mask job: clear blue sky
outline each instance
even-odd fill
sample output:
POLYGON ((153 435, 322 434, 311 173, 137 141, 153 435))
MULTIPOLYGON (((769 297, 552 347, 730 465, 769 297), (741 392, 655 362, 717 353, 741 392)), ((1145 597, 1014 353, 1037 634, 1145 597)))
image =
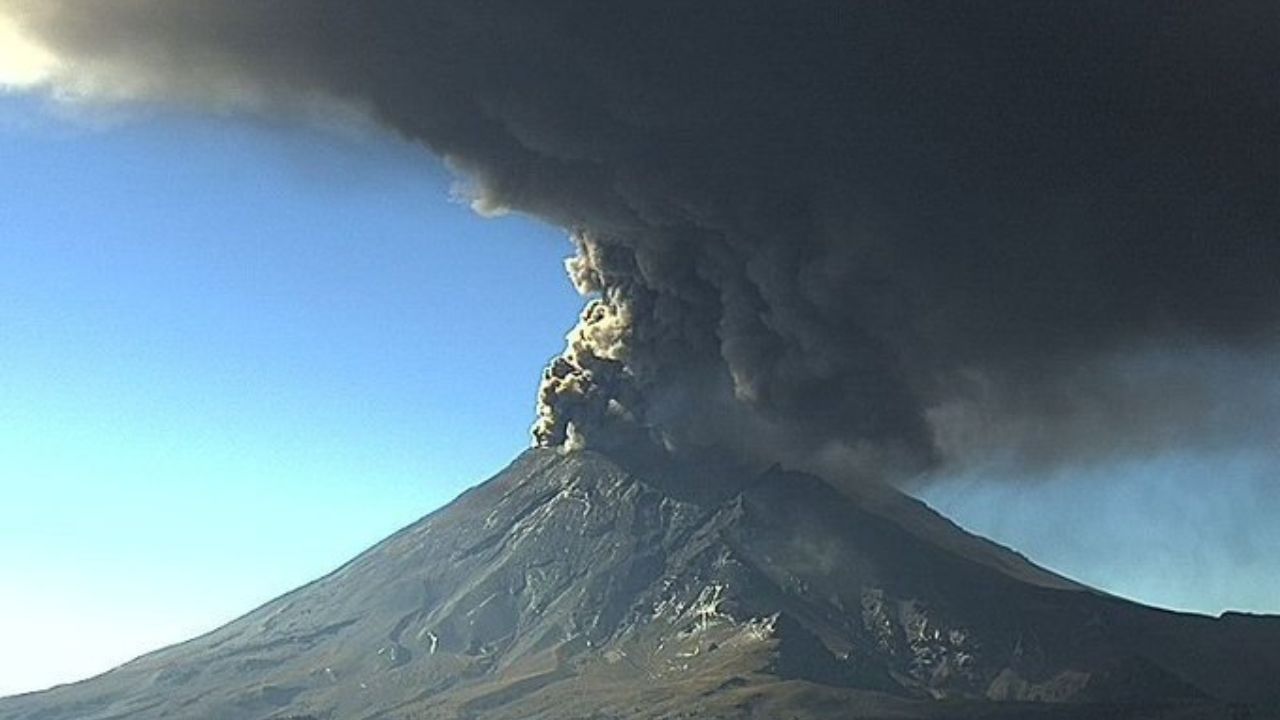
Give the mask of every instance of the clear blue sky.
MULTIPOLYGON (((338 134, 289 125, 141 110, 126 118, 62 117, 31 97, 0 94, 0 577, 0 695, 97 673, 142 652, 201 633, 327 571, 497 470, 526 445, 538 375, 545 360, 559 350, 581 304, 564 279, 561 260, 571 249, 562 232, 518 217, 482 220, 449 195, 453 178, 424 152, 387 138, 338 134)), ((1254 492, 1271 468, 1207 459, 1168 458, 1135 466, 1100 469, 1108 481, 1002 485, 962 481, 928 490, 926 499, 1057 569, 1143 601, 1216 613, 1227 606, 1279 611, 1280 581, 1267 579, 1280 545, 1280 524, 1252 517, 1236 535, 1220 533, 1233 508, 1252 502, 1256 513, 1280 513, 1280 498, 1254 492), (1188 509, 1150 498, 1175 497, 1210 474, 1234 474, 1216 487, 1235 488, 1188 509)))
POLYGON ((124 119, 61 120, 30 98, 0 96, 0 593, 0 695, 94 673, 146 650, 202 632, 324 572, 497 470, 526 445, 538 375, 547 358, 559 351, 582 303, 565 280, 561 261, 571 248, 562 232, 517 217, 483 220, 450 197, 451 176, 423 151, 389 141, 247 122, 151 113, 124 119))

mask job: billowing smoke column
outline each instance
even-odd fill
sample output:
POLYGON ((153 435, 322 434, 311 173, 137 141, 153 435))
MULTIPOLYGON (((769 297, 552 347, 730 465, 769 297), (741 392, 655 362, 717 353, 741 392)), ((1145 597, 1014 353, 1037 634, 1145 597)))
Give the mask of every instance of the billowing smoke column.
POLYGON ((580 294, 600 296, 590 301, 567 339, 567 349, 545 369, 539 391, 536 422, 532 430, 534 441, 539 446, 577 449, 587 446, 586 432, 597 429, 616 435, 625 427, 636 433, 641 420, 635 412, 642 401, 637 383, 637 364, 630 349, 638 320, 633 308, 640 290, 633 281, 620 279, 606 280, 602 274, 608 266, 602 261, 603 247, 584 235, 575 235, 579 253, 565 263, 571 279, 580 294))
POLYGON ((444 156, 474 179, 479 209, 525 211, 573 230, 578 250, 569 274, 591 301, 540 388, 535 442, 572 448, 652 443, 671 449, 715 446, 747 457, 899 476, 993 456, 1048 463, 1241 436, 1274 443, 1280 414, 1273 367, 1280 317, 1280 35, 1274 0, 1205 3, 824 1, 592 2, 529 0, 22 1, 0 0, 0 7, 61 61, 47 81, 64 93, 111 99, 159 99, 277 112, 354 108, 444 156))

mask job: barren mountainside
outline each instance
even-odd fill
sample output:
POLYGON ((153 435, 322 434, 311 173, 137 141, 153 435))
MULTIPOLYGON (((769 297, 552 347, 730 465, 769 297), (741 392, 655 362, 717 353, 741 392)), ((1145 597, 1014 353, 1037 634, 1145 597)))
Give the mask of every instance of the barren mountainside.
POLYGON ((1272 717, 1280 699, 1280 619, 1229 614, 1217 619, 1151 609, 1098 593, 1035 566, 1013 552, 966 533, 915 501, 883 488, 856 496, 838 492, 814 477, 775 469, 762 474, 735 473, 706 464, 627 466, 599 453, 530 450, 493 478, 327 575, 203 637, 155 652, 91 680, 0 701, 3 720, 83 720, 185 718, 204 720, 617 719, 629 718, 1092 717, 1272 717))

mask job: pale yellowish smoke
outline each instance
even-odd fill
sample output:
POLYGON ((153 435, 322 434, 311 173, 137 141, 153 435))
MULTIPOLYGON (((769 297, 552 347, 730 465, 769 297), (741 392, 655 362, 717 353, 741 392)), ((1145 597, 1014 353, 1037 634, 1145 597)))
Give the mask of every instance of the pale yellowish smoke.
POLYGON ((30 37, 13 18, 0 14, 0 89, 16 90, 27 89, 49 83, 58 71, 59 63, 55 55, 30 37))
POLYGON ((1003 458, 1022 465, 1075 463, 1126 452, 1154 453, 1223 438, 1257 444, 1259 426, 1274 435, 1280 404, 1271 399, 1280 325, 1280 130, 1277 35, 1260 31, 1274 18, 1274 0, 1156 6, 1115 3, 939 3, 757 0, 678 4, 510 0, 1 0, 7 82, 93 102, 158 101, 229 111, 368 119, 443 156, 470 178, 474 208, 483 213, 522 212, 579 232, 567 271, 588 304, 539 388, 535 443, 569 449, 645 444, 669 450, 711 448, 751 460, 844 467, 891 478, 1003 458))

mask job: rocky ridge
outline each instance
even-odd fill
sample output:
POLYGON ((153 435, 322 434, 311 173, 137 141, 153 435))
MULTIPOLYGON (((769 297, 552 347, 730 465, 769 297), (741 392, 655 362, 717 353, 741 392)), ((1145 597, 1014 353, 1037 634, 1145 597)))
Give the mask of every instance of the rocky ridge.
POLYGON ((874 498, 839 492, 816 478, 775 468, 762 474, 741 473, 710 464, 636 465, 595 453, 530 450, 494 478, 389 538, 324 578, 298 589, 205 636, 148 655, 88 681, 0 701, 0 717, 9 720, 88 720, 194 718, 213 720, 504 718, 1266 717, 1280 702, 1280 618, 1232 615, 1217 619, 1155 610, 1094 592, 958 529, 914 500, 879 490, 874 498))

